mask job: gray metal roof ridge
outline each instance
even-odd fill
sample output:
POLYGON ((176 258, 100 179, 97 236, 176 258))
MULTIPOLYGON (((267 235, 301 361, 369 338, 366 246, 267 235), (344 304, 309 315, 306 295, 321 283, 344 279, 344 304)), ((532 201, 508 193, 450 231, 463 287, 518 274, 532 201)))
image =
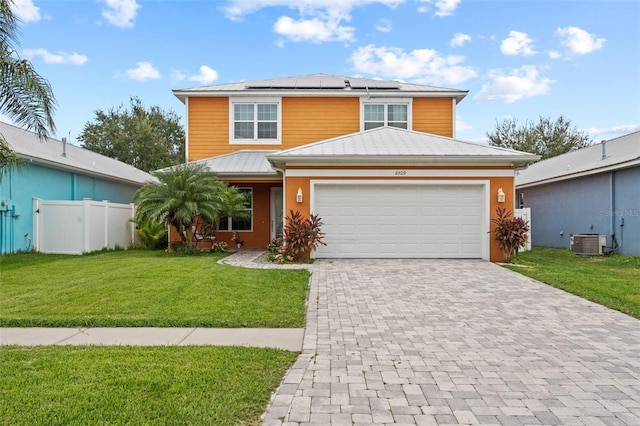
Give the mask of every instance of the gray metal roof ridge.
MULTIPOLYGON (((389 79, 380 79, 332 74, 320 73, 307 74, 281 77, 252 80, 245 80, 234 82, 223 83, 214 85, 194 86, 185 88, 173 89, 173 93, 176 95, 184 92, 188 93, 192 92, 212 90, 217 87, 222 87, 228 85, 242 85, 243 89, 234 91, 247 91, 246 89, 251 88, 252 83, 253 85, 264 82, 310 77, 327 77, 343 79, 347 80, 352 79, 367 80, 385 82, 396 82, 401 85, 409 85, 421 87, 435 91, 441 91, 461 93, 468 93, 468 90, 464 90, 452 88, 421 84, 389 79)), ((261 88, 260 92, 279 90, 302 90, 306 91, 315 90, 321 90, 325 91, 336 90, 336 88, 321 89, 321 87, 315 88, 301 88, 297 89, 292 87, 288 88, 261 88)), ((384 88, 386 89, 376 89, 372 87, 368 90, 395 91, 405 92, 400 88, 396 89, 384 88)), ((346 89, 340 88, 341 92, 346 89)), ((356 91, 361 89, 350 89, 356 91)))
POLYGON ((361 135, 382 132, 403 132, 424 137, 429 137, 442 140, 447 143, 455 142, 483 148, 487 148, 515 154, 520 156, 524 155, 535 156, 534 154, 524 152, 501 147, 492 146, 464 140, 428 133, 388 126, 384 126, 340 136, 285 150, 280 151, 273 156, 283 156, 288 154, 293 151, 305 149, 331 143, 361 135))

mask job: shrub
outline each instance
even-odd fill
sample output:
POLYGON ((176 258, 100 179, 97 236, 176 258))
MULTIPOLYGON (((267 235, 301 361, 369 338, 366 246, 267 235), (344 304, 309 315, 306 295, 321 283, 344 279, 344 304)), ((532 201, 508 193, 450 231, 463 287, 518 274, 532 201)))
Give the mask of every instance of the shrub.
POLYGON ((217 241, 213 243, 212 247, 212 251, 218 253, 225 253, 227 252, 229 247, 227 243, 225 242, 217 242, 217 241))
POLYGON ((275 263, 283 264, 287 263, 291 263, 295 260, 293 255, 287 252, 287 250, 284 246, 284 241, 281 239, 272 239, 267 247, 268 251, 268 260, 275 263))
POLYGON ((315 251, 320 244, 327 245, 321 240, 324 236, 321 230, 322 222, 318 215, 312 215, 308 218, 304 218, 299 211, 290 210, 290 214, 286 219, 286 226, 284 230, 284 246, 287 252, 293 259, 293 261, 299 261, 308 256, 310 252, 315 251))
POLYGON ((136 224, 135 232, 138 236, 140 240, 136 246, 140 248, 153 250, 154 249, 164 248, 162 243, 166 244, 167 227, 164 223, 158 222, 151 222, 139 223, 134 221, 136 224))
POLYGON ((490 221, 496 225, 493 231, 494 238, 503 252, 503 261, 509 262, 518 248, 524 247, 527 241, 527 233, 530 228, 528 222, 521 218, 511 218, 513 212, 505 210, 507 208, 497 207, 496 212, 498 217, 490 221))

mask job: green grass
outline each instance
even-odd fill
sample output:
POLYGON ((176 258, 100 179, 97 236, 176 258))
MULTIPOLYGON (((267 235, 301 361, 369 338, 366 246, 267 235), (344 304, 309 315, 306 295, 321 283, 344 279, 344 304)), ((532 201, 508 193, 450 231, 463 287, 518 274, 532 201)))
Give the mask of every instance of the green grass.
POLYGON ((280 350, 232 347, 40 347, 34 348, 7 346, 0 351, 0 425, 62 425, 73 424, 148 425, 163 424, 258 425, 272 393, 276 389, 287 369, 295 360, 297 353, 280 350))
POLYGON ((532 251, 521 253, 514 259, 514 263, 529 266, 528 268, 507 266, 509 269, 616 310, 623 312, 640 319, 640 258, 636 257, 612 255, 608 256, 586 257, 578 256, 568 250, 535 247, 532 251))
POLYGON ((178 256, 159 251, 142 251, 134 250, 100 253, 81 256, 47 255, 32 253, 0 256, 0 326, 25 327, 113 327, 136 326, 174 327, 304 327, 309 272, 305 270, 253 270, 217 264, 222 255, 178 256))

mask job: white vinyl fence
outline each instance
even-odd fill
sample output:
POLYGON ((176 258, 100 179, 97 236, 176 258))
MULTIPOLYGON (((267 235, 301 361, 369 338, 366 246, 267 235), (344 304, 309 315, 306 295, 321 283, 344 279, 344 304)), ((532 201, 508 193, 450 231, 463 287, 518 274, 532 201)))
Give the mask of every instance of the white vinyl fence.
POLYGON ((133 243, 135 225, 129 220, 134 217, 135 209, 134 204, 122 204, 86 199, 82 201, 55 201, 34 199, 33 204, 35 214, 33 222, 34 248, 42 253, 79 254, 107 248, 113 249, 117 246, 127 248, 133 243))
POLYGON ((515 209, 514 213, 514 217, 519 217, 525 220, 529 225, 529 230, 527 234, 527 242, 525 246, 518 251, 531 251, 531 208, 522 208, 520 209, 515 209))

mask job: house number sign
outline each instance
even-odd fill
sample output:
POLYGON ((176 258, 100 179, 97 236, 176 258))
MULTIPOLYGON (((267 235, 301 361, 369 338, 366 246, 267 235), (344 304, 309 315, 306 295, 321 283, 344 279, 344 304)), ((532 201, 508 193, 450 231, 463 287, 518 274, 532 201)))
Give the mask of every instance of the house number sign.
POLYGON ((405 176, 407 173, 407 171, 405 170, 396 170, 395 173, 396 176, 405 176))

